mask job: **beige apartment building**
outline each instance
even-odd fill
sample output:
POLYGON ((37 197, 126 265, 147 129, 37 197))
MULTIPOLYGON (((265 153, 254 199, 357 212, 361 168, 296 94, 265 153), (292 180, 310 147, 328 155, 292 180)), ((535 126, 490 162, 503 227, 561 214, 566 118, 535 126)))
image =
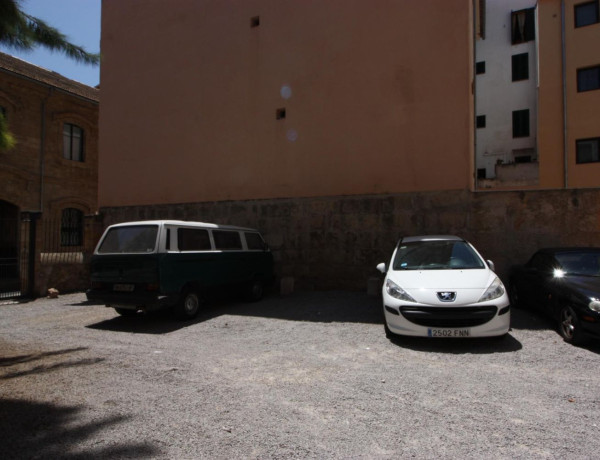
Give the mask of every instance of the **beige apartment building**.
MULTIPOLYGON (((542 0, 536 6, 535 40, 539 59, 538 120, 536 124, 539 177, 537 184, 508 191, 480 192, 476 185, 475 130, 475 45, 485 24, 485 0, 381 0, 373 3, 362 0, 297 1, 293 0, 180 0, 168 3, 158 0, 102 1, 102 104, 100 115, 99 202, 105 225, 119 221, 150 218, 176 218, 260 227, 273 248, 280 276, 293 276, 306 286, 361 288, 403 233, 455 233, 469 238, 504 271, 541 245, 592 244, 600 235, 598 194, 594 180, 598 159, 593 147, 600 116, 594 106, 600 91, 576 91, 577 72, 599 65, 599 22, 575 28, 576 1, 542 0), (576 160, 576 148, 587 149, 584 162, 576 160), (591 225, 583 229, 571 222, 583 220, 591 225)), ((594 79, 590 70, 585 81, 594 79)))
POLYGON ((538 3, 539 43, 539 115, 540 188, 596 188, 600 186, 600 27, 599 1, 555 0, 543 0, 538 3))
POLYGON ((516 189, 593 188, 598 186, 598 128, 600 121, 597 108, 600 95, 598 90, 600 53, 600 27, 597 20, 598 1, 586 1, 488 0, 477 4, 478 25, 475 44, 476 65, 475 85, 477 189, 516 189))

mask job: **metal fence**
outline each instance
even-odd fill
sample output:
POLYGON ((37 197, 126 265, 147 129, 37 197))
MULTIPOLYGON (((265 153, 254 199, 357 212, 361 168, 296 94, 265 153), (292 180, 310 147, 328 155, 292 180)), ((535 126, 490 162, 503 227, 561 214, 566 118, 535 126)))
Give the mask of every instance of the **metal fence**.
POLYGON ((1 239, 0 256, 0 300, 17 298, 28 294, 33 284, 30 267, 31 261, 31 238, 32 222, 28 219, 8 219, 4 218, 0 224, 3 234, 1 239))
POLYGON ((84 263, 84 254, 92 252, 87 243, 88 239, 85 234, 83 220, 77 220, 71 221, 63 219, 44 219, 40 222, 39 229, 39 249, 40 257, 39 261, 42 265, 49 264, 72 263, 84 263))
POLYGON ((63 265, 62 271, 75 277, 80 276, 82 265, 86 263, 95 243, 95 229, 93 221, 87 222, 81 216, 53 219, 34 214, 23 213, 18 219, 0 219, 0 301, 10 299, 35 295, 36 277, 42 267, 56 266, 46 273, 50 273, 59 265, 63 265), (73 264, 71 268, 63 264, 73 264))

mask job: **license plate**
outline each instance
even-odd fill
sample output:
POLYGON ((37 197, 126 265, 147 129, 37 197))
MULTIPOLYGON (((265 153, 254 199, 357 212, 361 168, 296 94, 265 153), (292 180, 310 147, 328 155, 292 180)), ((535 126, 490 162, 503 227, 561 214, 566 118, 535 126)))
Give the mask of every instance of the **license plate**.
POLYGON ((470 337, 470 329, 449 329, 437 328, 433 329, 431 327, 428 331, 428 337, 450 337, 454 338, 465 337, 470 337))
POLYGON ((132 284, 115 284, 113 287, 114 292, 115 291, 126 292, 132 292, 134 289, 134 285, 132 284))

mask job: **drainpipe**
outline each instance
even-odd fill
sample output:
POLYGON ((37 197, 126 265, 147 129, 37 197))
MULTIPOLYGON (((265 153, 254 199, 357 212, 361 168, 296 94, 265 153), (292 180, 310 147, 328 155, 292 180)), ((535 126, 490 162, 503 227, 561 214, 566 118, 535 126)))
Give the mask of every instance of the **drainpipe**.
MULTIPOLYGON (((471 186, 473 190, 478 190, 477 161, 477 133, 475 119, 477 115, 477 100, 476 75, 473 69, 472 72, 472 82, 471 89, 473 100, 473 120, 471 120, 471 131, 473 134, 473 165, 471 186)), ((472 61, 471 66, 474 70, 477 60, 477 25, 476 27, 478 10, 477 9, 476 0, 472 0, 472 61)))
POLYGON ((44 191, 44 184, 45 162, 45 135, 46 123, 45 119, 46 115, 46 103, 53 91, 53 88, 49 88, 47 96, 42 100, 41 105, 41 123, 40 130, 41 128, 40 139, 40 187, 39 208, 39 212, 42 213, 44 205, 43 203, 44 191))
POLYGON ((567 136, 568 132, 567 125, 567 85, 566 81, 567 77, 566 72, 566 37, 565 14, 565 1, 561 0, 561 35, 562 57, 562 81, 563 103, 563 140, 564 162, 564 188, 567 189, 569 185, 568 180, 568 141, 567 136))

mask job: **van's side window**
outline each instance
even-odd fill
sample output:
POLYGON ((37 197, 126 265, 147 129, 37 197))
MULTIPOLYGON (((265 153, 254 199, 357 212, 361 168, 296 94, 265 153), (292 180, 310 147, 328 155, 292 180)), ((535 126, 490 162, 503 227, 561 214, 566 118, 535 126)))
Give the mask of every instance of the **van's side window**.
POLYGON ((258 233, 250 233, 246 232, 245 235, 248 250, 265 250, 265 244, 260 234, 258 233))
POLYGON ((180 251, 200 251, 211 250, 211 246, 208 231, 203 229, 181 228, 177 228, 178 247, 180 251))
POLYGON ((213 230, 213 236, 215 243, 215 248, 218 250, 242 250, 242 245, 240 236, 239 232, 231 231, 213 230))

